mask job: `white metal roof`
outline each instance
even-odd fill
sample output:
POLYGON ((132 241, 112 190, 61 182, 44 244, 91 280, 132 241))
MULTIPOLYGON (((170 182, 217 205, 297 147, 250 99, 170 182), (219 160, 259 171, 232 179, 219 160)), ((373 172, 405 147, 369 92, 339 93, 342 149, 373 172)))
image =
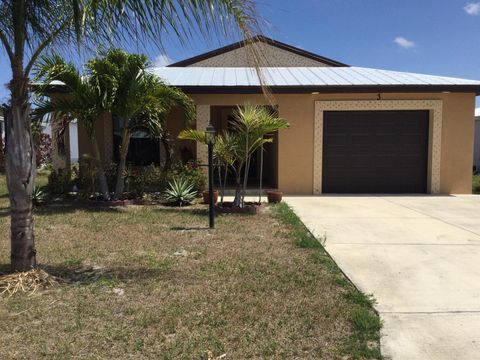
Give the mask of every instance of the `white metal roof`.
MULTIPOLYGON (((456 86, 480 86, 480 81, 438 76, 356 67, 268 67, 262 68, 265 80, 265 85, 273 87, 332 86, 456 86)), ((157 67, 150 70, 172 85, 182 87, 237 87, 242 86, 249 87, 260 86, 260 82, 255 69, 247 67, 236 68, 230 67, 157 67)))

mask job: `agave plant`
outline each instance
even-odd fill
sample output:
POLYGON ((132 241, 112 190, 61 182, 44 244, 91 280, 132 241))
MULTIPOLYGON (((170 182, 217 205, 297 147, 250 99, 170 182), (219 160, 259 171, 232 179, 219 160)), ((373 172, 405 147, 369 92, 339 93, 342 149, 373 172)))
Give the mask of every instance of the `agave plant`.
POLYGON ((194 185, 187 180, 182 178, 177 178, 179 179, 174 179, 169 182, 164 194, 165 199, 170 202, 181 206, 190 204, 194 200, 198 193, 194 189, 194 185))
POLYGON ((35 206, 39 206, 46 202, 48 195, 41 187, 35 186, 32 193, 32 199, 33 203, 35 206))

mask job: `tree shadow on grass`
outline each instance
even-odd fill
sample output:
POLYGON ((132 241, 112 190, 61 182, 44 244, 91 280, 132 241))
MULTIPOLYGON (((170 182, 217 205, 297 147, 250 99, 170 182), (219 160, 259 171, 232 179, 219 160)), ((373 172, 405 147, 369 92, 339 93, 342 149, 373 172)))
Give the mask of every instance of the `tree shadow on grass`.
MULTIPOLYGON (((90 285, 96 283, 100 285, 113 285, 124 282, 139 282, 152 279, 167 281, 176 277, 176 272, 169 268, 161 268, 133 267, 129 266, 121 267, 116 266, 112 267, 103 267, 79 265, 70 265, 56 264, 52 265, 46 264, 39 264, 38 268, 59 279, 60 283, 76 285, 90 285)), ((10 264, 0 264, 0 275, 5 274, 10 274, 10 264)))
POLYGON ((187 227, 177 226, 173 226, 168 229, 175 231, 202 231, 209 230, 211 229, 207 226, 203 227, 187 227))
MULTIPOLYGON (((122 211, 118 208, 112 207, 106 207, 94 206, 80 202, 70 201, 56 201, 53 202, 34 207, 34 215, 41 215, 45 216, 61 214, 72 213, 80 210, 93 213, 119 213, 122 211)), ((0 207, 0 217, 6 217, 10 216, 10 207, 0 207)))
POLYGON ((34 209, 34 213, 45 216, 66 213, 72 213, 80 210, 92 213, 120 213, 121 211, 119 208, 113 207, 92 206, 83 202, 69 201, 57 201, 59 202, 54 202, 40 206, 39 206, 34 209))
POLYGON ((161 207, 163 208, 158 208, 154 210, 165 214, 186 214, 195 216, 208 218, 208 208, 204 208, 186 207, 161 207))

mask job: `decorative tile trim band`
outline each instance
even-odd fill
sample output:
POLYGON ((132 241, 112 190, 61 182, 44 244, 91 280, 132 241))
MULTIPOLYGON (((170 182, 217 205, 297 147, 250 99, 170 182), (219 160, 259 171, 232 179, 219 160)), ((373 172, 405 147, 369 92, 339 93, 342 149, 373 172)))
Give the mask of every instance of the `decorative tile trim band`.
MULTIPOLYGON (((205 131, 206 128, 210 121, 210 105, 196 105, 196 129, 200 131, 205 131)), ((208 155, 207 146, 198 142, 197 142, 196 146, 197 156, 197 161, 203 164, 206 164, 208 160, 208 155)))
POLYGON ((442 114, 443 104, 443 100, 360 100, 358 101, 315 101, 314 130, 314 147, 313 192, 316 196, 322 193, 323 128, 324 111, 343 111, 382 110, 430 110, 430 115, 429 156, 429 167, 430 193, 440 193, 440 172, 441 150, 442 114))

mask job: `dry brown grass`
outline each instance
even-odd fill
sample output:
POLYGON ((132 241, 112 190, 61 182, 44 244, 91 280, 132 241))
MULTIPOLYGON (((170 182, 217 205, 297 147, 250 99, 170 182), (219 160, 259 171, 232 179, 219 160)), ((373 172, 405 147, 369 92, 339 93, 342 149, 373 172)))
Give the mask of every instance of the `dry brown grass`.
MULTIPOLYGON (((36 219, 38 259, 43 269, 66 280, 65 284, 27 296, 19 294, 10 297, 0 297, 0 345, 2 359, 40 358, 57 359, 73 358, 106 359, 114 358, 203 359, 225 355, 225 359, 273 358, 278 359, 347 359, 356 354, 351 345, 354 332, 351 315, 357 305, 344 296, 353 290, 322 250, 299 248, 292 239, 290 226, 282 224, 271 214, 256 216, 227 215, 218 217, 216 230, 205 229, 207 215, 201 205, 180 209, 156 207, 134 207, 122 210, 77 208, 69 204, 54 204, 37 210, 36 219)), ((0 214, 0 261, 5 271, 8 263, 8 233, 9 221, 6 211, 0 214)), ((1 198, 0 208, 7 207, 7 199, 1 198)))
POLYGON ((29 296, 40 290, 49 288, 59 284, 59 279, 49 274, 43 270, 36 268, 38 269, 33 269, 23 272, 17 272, 8 274, 0 275, 0 295, 5 295, 12 296, 19 292, 28 293, 29 296))

